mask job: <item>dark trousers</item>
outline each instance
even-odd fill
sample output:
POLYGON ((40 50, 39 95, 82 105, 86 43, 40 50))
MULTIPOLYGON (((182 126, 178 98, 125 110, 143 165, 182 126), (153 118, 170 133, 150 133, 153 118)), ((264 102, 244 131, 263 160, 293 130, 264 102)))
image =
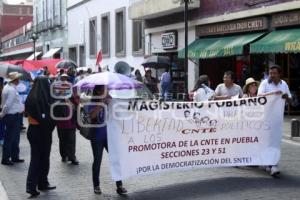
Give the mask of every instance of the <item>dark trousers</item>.
POLYGON ((59 149, 61 157, 64 158, 68 157, 70 161, 71 160, 75 160, 76 158, 75 154, 76 148, 76 128, 72 129, 63 129, 57 128, 58 135, 59 139, 59 149))
MULTIPOLYGON (((95 187, 100 185, 99 174, 100 176, 100 170, 102 158, 104 147, 108 153, 107 140, 91 140, 91 144, 93 153, 94 159, 92 167, 93 186, 95 187)), ((117 187, 122 186, 122 181, 116 181, 116 185, 117 187)))
POLYGON ((5 126, 3 120, 4 119, 0 119, 0 140, 4 140, 4 136, 5 126))
POLYGON ((30 125, 27 132, 27 136, 30 144, 31 150, 31 158, 28 173, 26 187, 27 190, 35 190, 37 185, 43 187, 49 184, 48 180, 48 176, 50 165, 50 155, 52 140, 52 134, 53 128, 45 126, 39 125, 30 125))
POLYGON ((15 160, 19 159, 19 145, 20 139, 21 123, 22 115, 19 113, 15 114, 8 114, 4 116, 3 120, 5 127, 4 140, 2 158, 3 161, 7 161, 10 159, 15 160))

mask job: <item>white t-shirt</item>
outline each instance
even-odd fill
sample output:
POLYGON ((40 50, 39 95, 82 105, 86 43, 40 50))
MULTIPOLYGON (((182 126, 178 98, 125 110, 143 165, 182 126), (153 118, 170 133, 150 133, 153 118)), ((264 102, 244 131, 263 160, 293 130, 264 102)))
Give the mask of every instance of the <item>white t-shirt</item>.
POLYGON ((277 91, 281 91, 283 94, 287 94, 289 98, 293 98, 292 97, 291 93, 287 84, 284 80, 281 80, 277 85, 273 82, 271 82, 267 79, 263 81, 262 81, 258 89, 258 95, 260 95, 268 93, 277 91))
POLYGON ((208 87, 204 85, 202 88, 198 88, 198 90, 194 92, 193 101, 196 102, 207 101, 211 99, 212 99, 212 98, 215 94, 213 90, 212 90, 208 87))
POLYGON ((237 97, 241 98, 243 96, 243 92, 240 86, 235 84, 233 84, 233 86, 229 88, 225 86, 224 82, 223 84, 219 84, 216 89, 215 92, 217 97, 218 96, 222 96, 226 95, 232 97, 237 97))

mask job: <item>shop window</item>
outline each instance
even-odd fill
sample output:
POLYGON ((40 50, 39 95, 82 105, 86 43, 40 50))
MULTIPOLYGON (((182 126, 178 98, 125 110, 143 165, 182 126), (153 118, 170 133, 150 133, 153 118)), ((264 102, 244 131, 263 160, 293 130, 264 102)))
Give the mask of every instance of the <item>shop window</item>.
POLYGON ((299 114, 300 112, 300 55, 299 53, 297 54, 276 54, 276 64, 280 65, 282 69, 282 79, 286 81, 289 86, 292 96, 292 105, 289 105, 286 109, 286 113, 291 114, 299 114))

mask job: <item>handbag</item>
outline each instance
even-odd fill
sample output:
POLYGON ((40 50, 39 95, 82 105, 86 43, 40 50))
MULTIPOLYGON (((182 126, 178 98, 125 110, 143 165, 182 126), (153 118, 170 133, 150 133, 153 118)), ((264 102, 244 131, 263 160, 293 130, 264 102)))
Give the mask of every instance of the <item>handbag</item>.
POLYGON ((87 125, 91 125, 91 121, 92 121, 86 107, 81 107, 80 110, 80 118, 81 124, 77 124, 77 126, 81 135, 85 138, 89 140, 91 140, 93 135, 93 130, 95 130, 87 125))

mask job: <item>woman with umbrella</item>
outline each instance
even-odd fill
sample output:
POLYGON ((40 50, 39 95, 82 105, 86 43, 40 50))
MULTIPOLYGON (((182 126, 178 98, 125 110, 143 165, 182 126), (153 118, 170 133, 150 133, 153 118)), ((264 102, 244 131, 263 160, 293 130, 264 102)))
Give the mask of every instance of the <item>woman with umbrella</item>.
POLYGON ((159 92, 157 85, 158 84, 158 80, 152 76, 152 72, 151 69, 147 68, 145 71, 145 75, 143 79, 143 82, 150 91, 154 94, 159 92))
MULTIPOLYGON (((89 108, 90 117, 92 124, 96 124, 98 127, 91 129, 92 133, 91 141, 91 145, 94 159, 93 163, 92 172, 94 191, 95 194, 101 194, 100 183, 99 179, 101 163, 102 159, 103 149, 105 148, 108 153, 107 130, 106 123, 105 119, 106 119, 105 107, 109 102, 110 98, 107 91, 107 87, 103 85, 96 85, 93 90, 92 101, 94 103, 99 103, 96 105, 90 105, 89 108)), ((117 181, 116 184, 117 188, 116 192, 119 194, 124 194, 128 192, 122 185, 122 181, 117 181)))
MULTIPOLYGON (((89 116, 91 123, 97 125, 91 128, 91 138, 91 145, 93 152, 94 161, 93 162, 92 172, 94 191, 95 194, 101 194, 100 183, 99 177, 103 151, 104 147, 108 152, 107 129, 106 124, 105 117, 107 113, 105 107, 109 102, 111 98, 108 94, 108 90, 127 90, 134 89, 142 87, 142 83, 141 83, 126 76, 118 73, 104 72, 101 73, 93 74, 79 81, 74 87, 78 89, 93 89, 92 101, 89 107, 84 110, 88 110, 89 116)), ((118 180, 116 183, 117 188, 116 192, 119 194, 124 194, 128 192, 123 186, 122 181, 118 180)))

